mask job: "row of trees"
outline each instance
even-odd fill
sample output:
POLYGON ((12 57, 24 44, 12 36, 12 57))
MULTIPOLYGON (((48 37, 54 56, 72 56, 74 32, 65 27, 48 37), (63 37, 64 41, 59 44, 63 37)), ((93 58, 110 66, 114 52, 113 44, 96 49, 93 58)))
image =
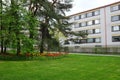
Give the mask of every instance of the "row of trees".
POLYGON ((40 51, 40 53, 44 53, 43 52, 46 47, 47 49, 51 48, 51 45, 55 44, 57 47, 59 44, 58 39, 55 38, 56 33, 60 32, 61 33, 65 35, 67 35, 69 29, 68 27, 69 23, 66 21, 64 20, 66 19, 64 11, 67 10, 68 10, 73 6, 70 4, 71 0, 64 0, 66 1, 60 0, 0 0, 0 39, 1 53, 7 53, 7 48, 14 49, 16 50, 16 54, 19 55, 20 52, 21 54, 21 51, 29 52, 34 50, 34 45, 37 45, 40 51))

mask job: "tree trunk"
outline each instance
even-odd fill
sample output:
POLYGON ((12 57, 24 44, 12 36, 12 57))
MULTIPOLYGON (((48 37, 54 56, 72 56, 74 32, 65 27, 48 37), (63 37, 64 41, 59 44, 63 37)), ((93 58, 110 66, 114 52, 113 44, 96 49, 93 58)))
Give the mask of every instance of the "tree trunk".
POLYGON ((3 53, 6 54, 7 48, 7 47, 9 40, 5 40, 4 43, 4 49, 3 53))
POLYGON ((43 45, 44 41, 42 39, 40 46, 40 54, 42 54, 44 50, 44 46, 43 45))
POLYGON ((33 39, 33 35, 32 31, 30 31, 30 34, 29 38, 32 39, 33 39))
MULTIPOLYGON (((1 55, 3 52, 3 40, 2 33, 0 33, 1 41, 1 55)), ((1 20, 0 23, 1 21, 0 29, 2 32, 2 15, 1 15, 0 20, 1 20)), ((0 5, 1 9, 1 13, 0 14, 3 14, 2 13, 2 0, 0 5)))
POLYGON ((19 55, 21 50, 20 41, 19 37, 18 39, 17 37, 17 55, 19 55))
POLYGON ((40 54, 42 54, 44 50, 44 39, 45 35, 44 32, 44 28, 41 29, 41 35, 42 33, 41 37, 40 50, 40 54))
POLYGON ((6 45, 4 48, 4 52, 2 53, 6 54, 7 49, 6 45))
POLYGON ((41 37, 40 50, 41 55, 42 54, 44 50, 44 45, 45 35, 46 31, 45 33, 46 26, 43 24, 45 23, 41 24, 41 37))
POLYGON ((47 25, 48 22, 46 18, 46 22, 41 24, 41 35, 42 33, 41 37, 40 50, 41 55, 42 54, 44 50, 44 45, 46 41, 44 40, 49 39, 50 35, 49 34, 48 27, 47 29, 48 23, 47 25))
POLYGON ((1 53, 3 53, 4 48, 3 43, 3 39, 1 39, 1 53))

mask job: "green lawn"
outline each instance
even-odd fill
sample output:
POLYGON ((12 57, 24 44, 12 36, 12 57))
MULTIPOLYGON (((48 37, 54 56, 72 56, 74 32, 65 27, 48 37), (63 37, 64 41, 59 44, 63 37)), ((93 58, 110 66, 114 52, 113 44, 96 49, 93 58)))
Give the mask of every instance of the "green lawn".
POLYGON ((58 59, 45 59, 41 60, 27 61, 0 61, 0 80, 120 80, 120 57, 113 57, 111 56, 107 57, 99 56, 95 56, 79 55, 71 54, 66 57, 65 57, 58 59))

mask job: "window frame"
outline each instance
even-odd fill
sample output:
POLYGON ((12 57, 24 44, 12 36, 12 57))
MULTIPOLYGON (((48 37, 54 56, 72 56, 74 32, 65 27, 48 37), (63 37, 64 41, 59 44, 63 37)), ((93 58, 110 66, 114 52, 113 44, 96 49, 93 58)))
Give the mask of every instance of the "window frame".
POLYGON ((94 29, 94 34, 98 34, 102 32, 101 31, 100 29, 94 29), (99 32, 96 32, 96 30, 99 30, 99 32))
POLYGON ((115 25, 117 26, 112 26, 112 32, 116 32, 120 31, 120 25, 115 25), (114 27, 118 27, 118 30, 114 30, 114 27))
POLYGON ((93 38, 88 38, 87 40, 87 43, 94 43, 95 41, 95 39, 93 38), (88 41, 89 40, 91 39, 91 41, 88 41))
POLYGON ((79 19, 82 19, 86 18, 86 14, 81 14, 80 16, 81 18, 79 19), (85 17, 82 17, 83 16, 85 17))
POLYGON ((79 20, 79 18, 80 20, 79 15, 75 15, 74 18, 74 20, 79 20))
POLYGON ((93 21, 87 21, 87 26, 89 26, 93 25, 93 21), (91 22, 91 24, 88 23, 91 22))
POLYGON ((96 16, 100 15, 100 10, 97 10, 93 12, 94 14, 95 17, 96 16), (97 11, 98 13, 99 14, 95 14, 97 11))
POLYGON ((111 11, 112 12, 120 10, 120 5, 114 5, 113 7, 112 5, 110 9, 111 11), (117 7, 117 9, 114 9, 114 7, 117 7))
POLYGON ((90 29, 86 31, 88 32, 86 33, 90 34, 94 34, 94 33, 93 29, 90 29))
POLYGON ((101 38, 95 38, 95 43, 96 43, 101 43, 101 38), (97 42, 96 39, 99 39, 99 41, 97 42))
POLYGON ((93 12, 90 12, 86 14, 87 19, 88 17, 92 17, 93 16, 93 12))
POLYGON ((81 45, 83 43, 87 43, 87 39, 81 39, 80 41, 81 45), (81 41, 86 41, 84 42, 81 41))
POLYGON ((119 42, 120 42, 120 36, 116 36, 112 36, 112 42, 119 42), (115 37, 116 39, 118 37, 119 40, 117 41, 118 40, 115 41, 115 37), (114 38, 114 39, 113 40, 113 38, 114 38))
POLYGON ((120 21, 120 15, 115 15, 116 16, 111 16, 111 21, 114 22, 116 21, 120 21), (118 19, 113 20, 113 17, 117 17, 118 16, 118 19))
POLYGON ((79 23, 75 23, 77 24, 74 24, 74 28, 79 28, 79 26, 80 28, 79 23))
POLYGON ((83 27, 87 26, 86 22, 82 22, 81 23, 81 27, 83 27), (84 23, 86 24, 84 25, 82 25, 84 23))
POLYGON ((95 21, 94 19, 94 25, 96 25, 100 24, 100 19, 96 19, 95 21), (99 21, 97 24, 96 21, 99 21))

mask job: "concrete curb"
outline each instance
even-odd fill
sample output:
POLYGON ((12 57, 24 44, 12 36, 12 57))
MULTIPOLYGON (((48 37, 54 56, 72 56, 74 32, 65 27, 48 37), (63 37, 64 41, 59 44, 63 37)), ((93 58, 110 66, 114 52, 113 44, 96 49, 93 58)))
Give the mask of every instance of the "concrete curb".
POLYGON ((120 55, 107 54, 98 54, 86 53, 68 53, 71 54, 82 55, 95 56, 107 56, 116 57, 120 57, 120 55))

